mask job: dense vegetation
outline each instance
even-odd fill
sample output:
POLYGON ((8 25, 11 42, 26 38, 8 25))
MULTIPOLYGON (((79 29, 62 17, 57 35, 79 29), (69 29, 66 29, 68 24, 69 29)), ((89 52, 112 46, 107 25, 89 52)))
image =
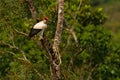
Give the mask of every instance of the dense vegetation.
MULTIPOLYGON (((65 0, 64 19, 64 27, 62 35, 62 41, 60 47, 61 59, 62 57, 61 72, 62 80, 120 80, 120 68, 119 70, 120 64, 120 40, 119 42, 120 36, 120 30, 118 30, 120 28, 120 24, 118 24, 116 29, 117 33, 114 33, 113 27, 116 27, 116 25, 115 24, 110 22, 110 18, 107 16, 113 16, 108 14, 107 13, 107 9, 104 4, 106 3, 108 4, 113 3, 112 0, 93 0, 93 2, 90 1, 92 0, 65 0), (96 8, 94 7, 98 7, 102 4, 103 9, 101 8, 96 8), (105 9, 106 14, 103 12, 104 7, 105 9)), ((0 0, 0 65, 0 80, 49 80, 51 79, 49 66, 49 62, 45 54, 45 52, 39 44, 40 44, 38 39, 36 38, 29 40, 28 40, 26 35, 28 34, 30 29, 35 23, 30 12, 28 7, 24 0, 0 0), (25 60, 24 59, 24 54, 26 57, 29 61, 25 60)), ((49 17, 48 26, 47 30, 45 32, 46 35, 49 39, 52 44, 56 28, 57 16, 57 5, 56 0, 33 0, 33 2, 38 13, 39 18, 42 19, 43 15, 44 14, 49 17)))

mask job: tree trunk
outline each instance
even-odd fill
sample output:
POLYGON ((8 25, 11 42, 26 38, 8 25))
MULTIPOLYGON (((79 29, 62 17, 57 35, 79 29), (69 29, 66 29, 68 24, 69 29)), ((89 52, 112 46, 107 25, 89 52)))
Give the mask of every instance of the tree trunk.
POLYGON ((54 52, 56 57, 57 58, 53 59, 51 66, 51 70, 53 74, 53 76, 54 77, 58 77, 56 79, 54 78, 53 80, 60 80, 60 71, 61 57, 59 51, 59 46, 61 41, 61 37, 63 25, 64 11, 64 0, 58 0, 58 19, 56 31, 54 40, 53 49, 54 52), (54 76, 55 75, 56 73, 56 76, 54 76))
MULTIPOLYGON (((64 0, 58 0, 58 19, 56 31, 55 36, 54 42, 53 46, 51 45, 48 39, 45 35, 43 35, 43 39, 41 39, 41 43, 43 47, 46 51, 46 54, 49 60, 50 64, 50 68, 52 79, 53 80, 61 80, 60 71, 61 57, 59 51, 59 46, 61 41, 61 37, 63 25, 63 20, 64 16, 63 18, 64 12, 64 0)), ((33 18, 36 22, 38 21, 37 18, 37 13, 34 6, 33 7, 32 0, 26 0, 27 3, 29 7, 32 14, 33 18)))

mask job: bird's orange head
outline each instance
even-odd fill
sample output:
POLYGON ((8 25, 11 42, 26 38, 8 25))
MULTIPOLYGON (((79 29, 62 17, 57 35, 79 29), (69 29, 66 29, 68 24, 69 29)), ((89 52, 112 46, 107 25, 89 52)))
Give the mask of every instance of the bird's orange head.
POLYGON ((44 17, 43 20, 48 20, 48 17, 44 17))

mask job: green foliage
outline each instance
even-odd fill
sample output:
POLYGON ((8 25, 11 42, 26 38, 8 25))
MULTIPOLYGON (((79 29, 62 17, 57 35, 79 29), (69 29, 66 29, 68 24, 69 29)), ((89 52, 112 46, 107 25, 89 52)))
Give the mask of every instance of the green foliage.
MULTIPOLYGON (((103 9, 101 8, 94 9, 90 4, 90 0, 83 0, 80 7, 78 7, 80 3, 80 0, 66 0, 65 2, 64 15, 65 20, 64 23, 64 27, 62 35, 62 39, 60 47, 61 56, 62 60, 61 71, 63 80, 91 80, 89 79, 98 80, 119 80, 120 78, 120 72, 119 68, 120 62, 120 47, 119 45, 120 41, 116 38, 119 38, 119 35, 111 35, 110 31, 107 30, 103 25, 105 22, 107 18, 105 14, 103 13, 103 9), (77 38, 78 42, 77 45, 73 36, 67 29, 71 29, 72 28, 75 33, 75 34, 77 38)), ((27 5, 23 0, 1 0, 0 3, 0 37, 0 64, 1 62, 0 69, 0 79, 3 80, 15 80, 13 79, 22 80, 50 80, 49 62, 46 57, 45 55, 45 51, 38 44, 39 42, 35 40, 28 40, 26 36, 21 34, 15 30, 28 34, 30 29, 34 24, 31 14, 27 5), (23 58, 22 50, 23 51, 27 58, 31 63, 32 64, 30 64, 23 60, 20 59, 23 58), (34 70, 38 71, 40 75, 38 75, 38 73, 34 70)), ((40 0, 33 0, 33 2, 38 13, 40 20, 43 16, 43 12, 49 19, 48 23, 48 27, 46 31, 46 34, 52 44, 56 28, 57 20, 57 5, 56 0, 47 0, 49 1, 44 0, 38 1, 40 0)))
POLYGON ((91 0, 91 5, 96 6, 106 3, 113 3, 115 1, 115 2, 119 2, 120 0, 95 0, 91 0))
POLYGON ((90 24, 98 25, 103 24, 106 20, 107 17, 103 14, 102 9, 103 8, 98 8, 97 10, 93 11, 90 6, 91 5, 85 5, 84 8, 82 8, 81 12, 79 14, 78 21, 84 26, 86 26, 90 24))

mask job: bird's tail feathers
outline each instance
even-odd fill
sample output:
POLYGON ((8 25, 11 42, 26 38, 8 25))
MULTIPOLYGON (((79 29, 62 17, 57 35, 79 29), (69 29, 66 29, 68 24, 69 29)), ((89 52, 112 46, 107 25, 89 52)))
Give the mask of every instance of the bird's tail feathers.
POLYGON ((27 39, 30 40, 32 38, 29 36, 27 36, 27 39))

